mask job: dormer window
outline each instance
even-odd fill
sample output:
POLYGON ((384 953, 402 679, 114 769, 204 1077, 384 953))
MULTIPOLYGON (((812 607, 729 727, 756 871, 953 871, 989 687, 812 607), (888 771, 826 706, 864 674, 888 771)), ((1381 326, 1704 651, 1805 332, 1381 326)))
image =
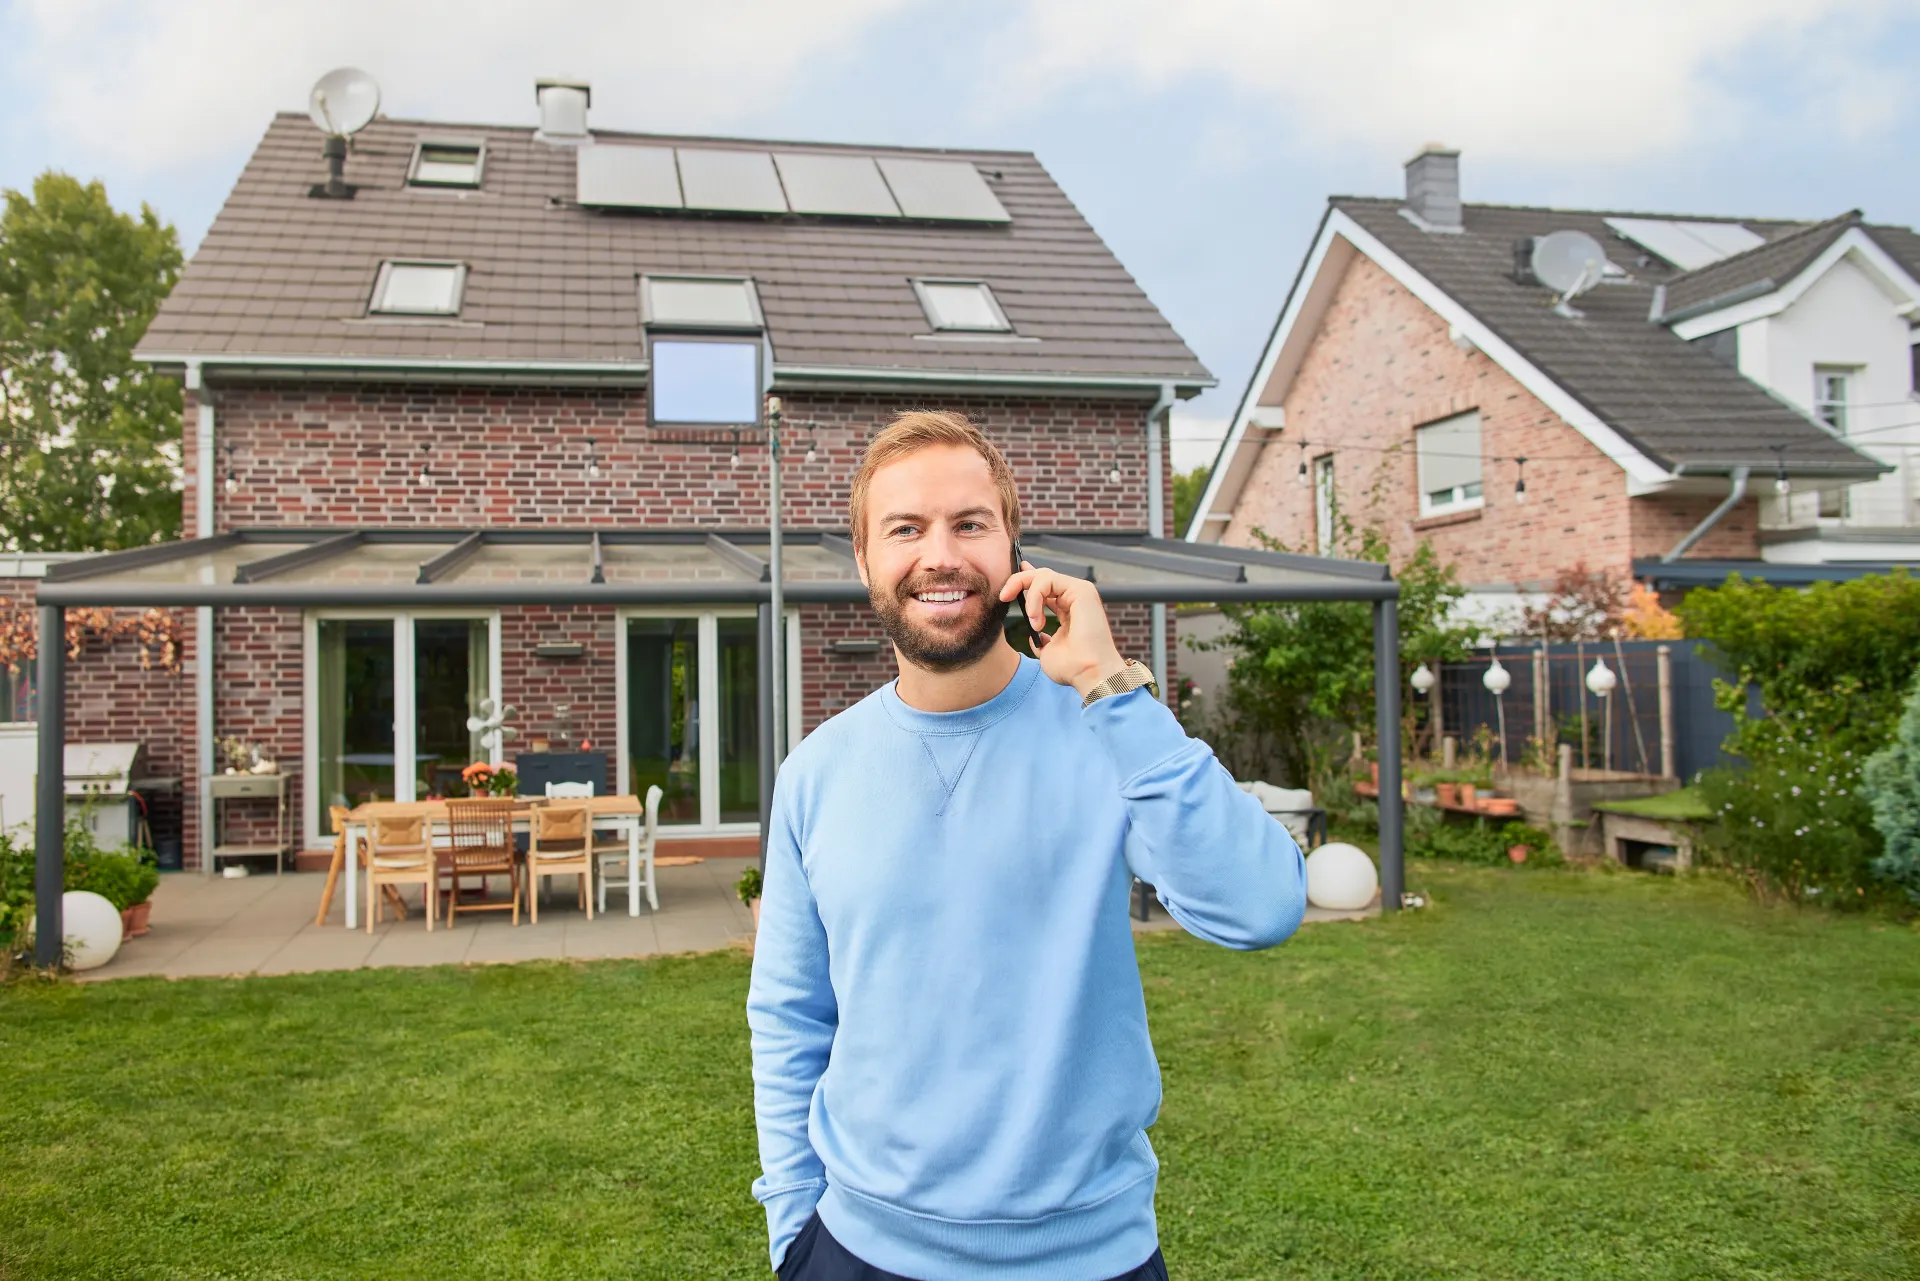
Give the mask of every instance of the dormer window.
POLYGON ((381 265, 369 309, 373 314, 444 316, 458 315, 461 306, 466 274, 465 264, 453 262, 414 261, 388 261, 381 265))
POLYGON ((422 186, 475 188, 480 187, 484 156, 484 144, 476 141, 438 141, 423 139, 417 144, 408 176, 409 185, 422 186))
POLYGON ((649 421, 655 427, 744 428, 758 423, 763 393, 764 319, 752 279, 740 277, 644 276, 641 281, 641 308, 648 339, 649 373, 649 421))
POLYGON ((931 326, 937 331, 1010 332, 1012 327, 987 284, 975 281, 916 279, 912 283, 931 326))

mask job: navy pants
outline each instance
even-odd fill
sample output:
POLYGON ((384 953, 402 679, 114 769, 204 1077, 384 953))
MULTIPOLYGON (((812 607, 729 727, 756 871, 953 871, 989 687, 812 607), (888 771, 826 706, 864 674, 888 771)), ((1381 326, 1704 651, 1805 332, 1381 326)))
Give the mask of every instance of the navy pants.
MULTIPOLYGON (((877 1268, 861 1260, 837 1241, 825 1227, 816 1211, 791 1244, 777 1273, 778 1281, 911 1281, 899 1275, 877 1268)), ((1144 1264, 1110 1281, 1169 1281, 1165 1261, 1157 1248, 1144 1264)))

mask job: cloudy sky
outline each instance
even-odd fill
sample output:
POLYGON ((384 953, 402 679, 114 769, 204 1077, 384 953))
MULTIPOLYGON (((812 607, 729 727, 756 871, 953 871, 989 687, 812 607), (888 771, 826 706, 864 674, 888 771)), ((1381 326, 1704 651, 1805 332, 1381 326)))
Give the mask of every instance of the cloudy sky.
POLYGON ((1232 409, 1329 193, 1393 194, 1403 160, 1428 139, 1462 148, 1466 197, 1477 201, 1816 218, 1859 206, 1876 220, 1920 224, 1920 90, 1909 70, 1920 58, 1920 6, 1909 0, 1284 0, 808 0, 626 0, 339 0, 309 5, 239 0, 0 0, 0 187, 24 187, 46 167, 103 179, 117 205, 151 204, 195 245, 274 110, 303 108, 308 85, 331 66, 355 64, 377 77, 390 115, 531 124, 535 76, 562 73, 594 82, 593 122, 605 127, 867 142, 1020 148, 1035 151, 1223 383, 1175 423, 1181 465, 1211 455, 1204 439, 1232 409))

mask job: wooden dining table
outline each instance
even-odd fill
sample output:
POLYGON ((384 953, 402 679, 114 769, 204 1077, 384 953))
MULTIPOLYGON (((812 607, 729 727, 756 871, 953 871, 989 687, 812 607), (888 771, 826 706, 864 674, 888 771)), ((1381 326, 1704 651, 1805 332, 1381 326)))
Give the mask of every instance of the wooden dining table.
MULTIPOLYGON (((365 839, 370 822, 377 818, 421 818, 427 821, 429 837, 448 832, 448 803, 445 799, 407 802, 387 801, 364 802, 347 813, 345 820, 345 927, 357 929, 359 846, 365 839)), ((587 805, 593 830, 610 830, 625 836, 628 844, 627 877, 629 916, 639 915, 640 871, 640 848, 644 825, 644 802, 635 795, 609 795, 559 803, 587 805)), ((532 809, 552 803, 545 798, 515 797, 511 820, 515 832, 530 831, 532 809)), ((648 875, 646 888, 650 908, 658 911, 658 899, 653 877, 648 875)))

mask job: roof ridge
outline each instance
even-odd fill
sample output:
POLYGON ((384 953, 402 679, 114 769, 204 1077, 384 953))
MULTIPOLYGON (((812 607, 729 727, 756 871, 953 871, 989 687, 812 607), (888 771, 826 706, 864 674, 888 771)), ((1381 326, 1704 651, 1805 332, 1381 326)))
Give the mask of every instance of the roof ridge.
MULTIPOLYGON (((846 142, 776 138, 754 138, 715 134, 686 134, 595 128, 590 135, 634 139, 650 139, 673 143, 728 143, 767 147, 816 148, 865 152, 895 152, 909 154, 981 155, 1019 157, 1037 160, 1037 152, 1000 148, 846 142)), ((373 123, 417 128, 486 130, 532 137, 538 133, 538 126, 474 121, 458 121, 377 115, 373 123)), ((306 121, 306 112, 284 110, 275 113, 275 118, 306 121)))
MULTIPOLYGON (((1695 222, 1753 224, 1774 227, 1799 227, 1807 225, 1802 219, 1766 216, 1723 215, 1635 210, 1573 208, 1549 205, 1511 204, 1463 201, 1463 209, 1509 212, 1529 212, 1563 214, 1602 218, 1640 218, 1695 222)), ((1358 202, 1399 206, 1406 203, 1402 196, 1370 196, 1346 194, 1335 194, 1328 197, 1329 203, 1358 202)))

